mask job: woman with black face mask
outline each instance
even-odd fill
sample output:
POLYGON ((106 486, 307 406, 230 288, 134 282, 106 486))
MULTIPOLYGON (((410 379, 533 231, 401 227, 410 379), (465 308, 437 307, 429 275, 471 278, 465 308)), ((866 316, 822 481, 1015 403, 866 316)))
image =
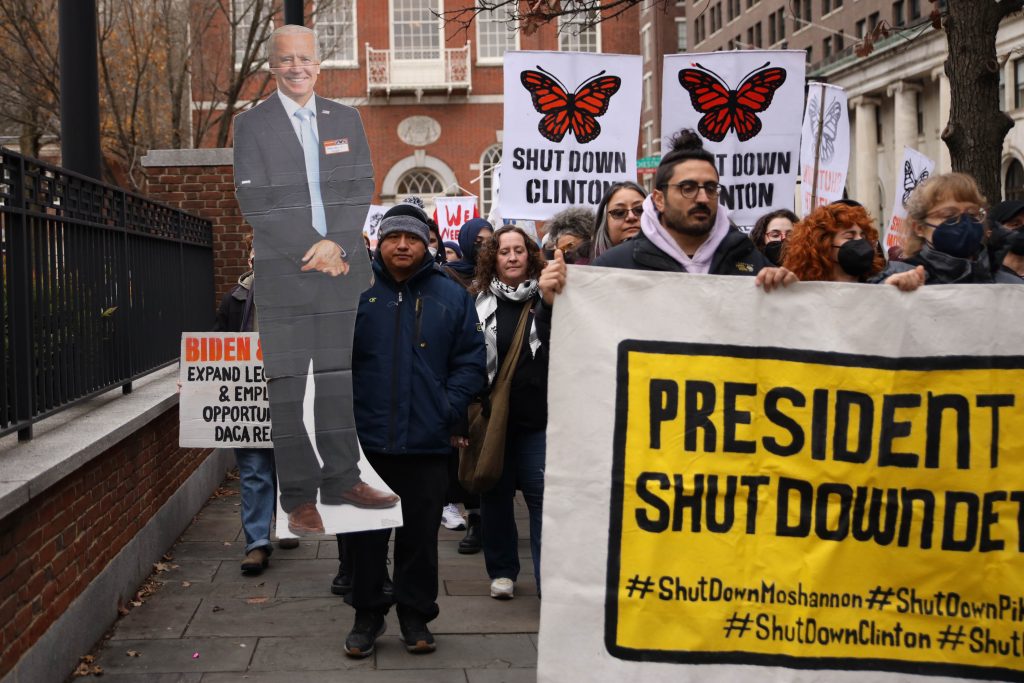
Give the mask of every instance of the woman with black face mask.
MULTIPOLYGON (((782 265, 796 274, 803 281, 863 282, 882 271, 884 262, 876 247, 879 235, 864 207, 837 203, 817 208, 797 223, 787 241, 782 265)), ((896 286, 905 291, 915 289, 923 283, 923 271, 913 269, 886 279, 886 283, 896 286)))
POLYGON ((761 216, 756 222, 750 234, 751 239, 757 247, 773 265, 781 265, 783 248, 795 225, 799 219, 793 212, 787 209, 780 209, 761 216))
POLYGON ((940 284, 991 283, 993 279, 986 248, 987 236, 985 201, 974 179, 965 174, 951 173, 931 177, 918 185, 907 201, 906 207, 908 216, 903 241, 904 262, 891 264, 884 275, 901 272, 911 268, 924 268, 927 285, 940 284))

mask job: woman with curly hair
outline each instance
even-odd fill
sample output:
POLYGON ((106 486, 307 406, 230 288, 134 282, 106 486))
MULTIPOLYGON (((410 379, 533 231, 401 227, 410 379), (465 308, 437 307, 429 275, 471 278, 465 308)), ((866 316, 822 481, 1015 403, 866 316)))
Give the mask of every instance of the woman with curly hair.
POLYGON ((506 355, 514 344, 514 336, 524 307, 530 309, 519 356, 515 361, 511 382, 506 440, 502 475, 494 488, 481 494, 482 540, 486 568, 491 580, 490 597, 507 600, 514 597, 514 584, 520 570, 517 546, 518 534, 514 516, 513 499, 517 488, 522 491, 529 513, 531 550, 538 589, 540 585, 541 527, 546 445, 548 350, 550 328, 545 319, 538 319, 536 313, 541 303, 537 280, 545 264, 538 246, 520 227, 509 225, 498 229, 480 248, 474 282, 470 292, 477 295, 476 306, 485 336, 489 385, 493 384, 506 355))
MULTIPOLYGON (((865 282, 882 271, 885 264, 877 248, 878 232, 864 207, 838 203, 817 208, 799 221, 788 238, 782 265, 797 275, 801 281, 865 282)), ((907 292, 923 284, 923 273, 917 270, 909 270, 889 277, 883 281, 907 292)))

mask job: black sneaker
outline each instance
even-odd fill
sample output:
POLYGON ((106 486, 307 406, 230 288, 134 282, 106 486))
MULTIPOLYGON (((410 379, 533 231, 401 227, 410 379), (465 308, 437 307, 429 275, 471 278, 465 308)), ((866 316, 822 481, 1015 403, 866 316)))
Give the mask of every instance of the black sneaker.
POLYGON ((352 583, 351 578, 342 566, 339 566, 339 571, 332 581, 331 586, 331 592, 336 595, 343 596, 348 594, 352 589, 352 583))
POLYGON ((436 644, 434 638, 423 619, 419 615, 411 614, 400 614, 399 618, 402 640, 408 652, 416 654, 425 654, 435 652, 436 644))
POLYGON ((348 656, 355 658, 365 658, 373 653, 376 639, 386 631, 384 615, 376 612, 362 611, 357 611, 354 624, 345 641, 345 651, 348 656))

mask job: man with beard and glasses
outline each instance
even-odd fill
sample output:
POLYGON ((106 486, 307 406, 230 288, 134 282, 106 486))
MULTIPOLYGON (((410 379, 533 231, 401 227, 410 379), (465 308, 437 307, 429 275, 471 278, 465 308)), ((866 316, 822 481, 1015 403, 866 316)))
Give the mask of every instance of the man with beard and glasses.
MULTIPOLYGON (((671 150, 664 156, 655 174, 654 190, 644 201, 640 235, 603 253, 593 264, 598 266, 705 274, 756 276, 757 284, 767 291, 797 281, 796 276, 786 269, 773 266, 746 235, 730 224, 726 211, 719 209, 719 177, 712 154, 704 149, 700 137, 692 130, 684 129, 673 137, 671 150)), ((558 271, 556 260, 551 269, 558 271)), ((557 278, 553 271, 548 279, 557 278)))

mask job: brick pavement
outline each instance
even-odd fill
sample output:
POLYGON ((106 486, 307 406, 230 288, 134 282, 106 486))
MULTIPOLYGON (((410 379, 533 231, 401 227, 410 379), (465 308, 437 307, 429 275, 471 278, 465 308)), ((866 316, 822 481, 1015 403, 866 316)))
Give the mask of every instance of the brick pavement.
MULTIPOLYGON (((260 577, 245 577, 238 571, 244 548, 237 494, 211 499, 170 552, 170 568, 154 576, 162 585, 116 624, 109 638, 97 647, 95 663, 105 671, 101 679, 110 683, 230 682, 290 683, 345 680, 357 683, 522 683, 535 680, 539 602, 532 576, 525 505, 516 498, 522 569, 515 600, 504 602, 491 599, 482 555, 458 555, 456 546, 463 533, 441 529, 439 545, 440 569, 440 617, 430 624, 439 644, 435 654, 414 656, 406 652, 398 638, 399 631, 393 609, 374 655, 362 661, 346 658, 342 643, 352 623, 354 611, 328 590, 337 568, 337 548, 334 540, 303 540, 296 550, 275 549, 268 568, 260 577)), ((227 485, 237 491, 237 480, 227 485)))

